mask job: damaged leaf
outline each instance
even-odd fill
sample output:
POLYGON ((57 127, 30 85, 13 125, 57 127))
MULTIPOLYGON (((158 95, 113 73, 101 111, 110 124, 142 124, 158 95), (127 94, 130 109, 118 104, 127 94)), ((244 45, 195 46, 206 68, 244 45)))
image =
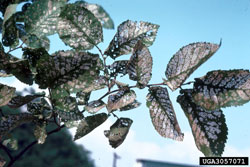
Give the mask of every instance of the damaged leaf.
POLYGON ((120 111, 125 111, 134 109, 140 106, 142 104, 136 100, 133 100, 135 101, 121 108, 120 107, 120 111))
POLYGON ((76 97, 78 101, 77 104, 80 105, 87 105, 90 98, 91 92, 88 92, 86 93, 82 91, 76 93, 76 97))
POLYGON ((69 111, 64 111, 56 109, 56 110, 53 111, 58 114, 60 119, 62 120, 60 121, 67 122, 82 120, 84 117, 83 115, 78 109, 69 111))
POLYGON ((43 123, 40 125, 36 125, 34 131, 34 135, 37 140, 38 145, 39 144, 43 144, 45 141, 47 137, 46 126, 46 125, 47 124, 43 123))
POLYGON ((14 87, 10 87, 6 85, 4 85, 0 83, 0 106, 2 106, 7 105, 12 98, 14 96, 15 92, 16 89, 14 87))
POLYGON ((106 104, 101 100, 95 100, 90 102, 85 106, 85 110, 90 113, 93 114, 97 113, 97 112, 106 106, 106 104))
POLYGON ((122 74, 123 76, 127 74, 127 66, 129 62, 128 60, 118 60, 120 61, 115 61, 114 63, 109 66, 108 67, 110 71, 110 75, 111 77, 115 77, 119 74, 122 74))

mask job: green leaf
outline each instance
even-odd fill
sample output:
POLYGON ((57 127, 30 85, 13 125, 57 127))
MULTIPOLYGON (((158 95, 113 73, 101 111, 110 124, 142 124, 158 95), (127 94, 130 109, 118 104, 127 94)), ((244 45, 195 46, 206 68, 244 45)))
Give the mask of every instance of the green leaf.
POLYGON ((39 144, 43 144, 45 141, 47 137, 46 127, 46 123, 40 123, 42 124, 37 124, 35 127, 34 131, 34 135, 37 140, 38 145, 39 144))
POLYGON ((152 67, 153 63, 152 61, 152 57, 147 47, 140 41, 139 40, 135 47, 133 53, 127 66, 127 71, 131 80, 137 81, 137 87, 139 87, 141 89, 146 87, 150 80, 152 75, 152 67))
POLYGON ((120 107, 120 111, 125 111, 134 109, 140 106, 142 104, 136 100, 133 100, 135 101, 121 108, 120 107))
POLYGON ((227 126, 225 122, 225 117, 222 111, 219 109, 214 110, 210 111, 206 110, 198 105, 195 104, 192 98, 192 91, 194 90, 189 89, 187 90, 181 90, 181 95, 178 96, 177 101, 181 106, 185 113, 185 114, 189 121, 195 141, 197 148, 206 156, 221 156, 224 150, 225 145, 227 138, 228 130, 227 126))
POLYGON ((16 13, 16 9, 18 5, 19 4, 11 4, 9 5, 8 5, 4 14, 4 18, 3 25, 8 19, 12 18, 10 17, 16 13))
POLYGON ((15 91, 16 89, 12 87, 10 87, 6 85, 4 85, 0 83, 0 106, 2 106, 7 105, 10 100, 11 100, 15 93, 15 91))
POLYGON ((1 0, 0 7, 0 12, 2 12, 3 16, 4 16, 6 9, 10 4, 16 4, 27 1, 29 0, 1 0))
POLYGON ((118 26, 118 30, 113 39, 104 53, 114 59, 122 55, 131 53, 137 42, 141 40, 144 45, 148 47, 152 45, 156 37, 157 32, 159 27, 159 25, 154 24, 146 22, 134 22, 130 20, 127 20, 118 26))
POLYGON ((12 136, 11 138, 9 138, 3 141, 2 144, 6 146, 7 147, 12 148, 10 149, 17 150, 18 148, 18 142, 16 138, 15 140, 12 136))
POLYGON ((99 20, 103 27, 107 29, 114 29, 114 23, 110 16, 109 15, 103 8, 103 7, 97 4, 91 4, 86 2, 82 2, 83 1, 79 2, 76 3, 82 4, 80 5, 84 7, 93 13, 95 17, 99 20))
POLYGON ((156 86, 158 87, 150 87, 149 92, 147 96, 147 107, 149 108, 150 112, 151 119, 155 129, 160 135, 164 137, 173 139, 178 141, 182 141, 184 137, 184 134, 182 133, 180 128, 171 102, 169 96, 167 89, 162 87, 156 86))
POLYGON ((173 91, 180 87, 191 74, 202 64, 206 61, 220 48, 221 44, 215 44, 203 42, 199 42, 197 43, 193 43, 183 47, 176 53, 174 55, 169 62, 166 69, 165 74, 167 78, 167 81, 165 81, 165 85, 166 83, 172 91, 173 91))
POLYGON ((42 0, 40 1, 36 1, 30 6, 27 9, 25 13, 25 21, 24 19, 25 25, 25 29, 28 34, 33 34, 37 36, 38 38, 55 34, 57 31, 57 27, 59 20, 59 16, 62 10, 61 8, 66 5, 67 0, 42 0))
POLYGON ((127 68, 129 61, 127 60, 118 60, 120 61, 115 61, 114 63, 109 66, 108 67, 110 71, 110 76, 112 77, 116 77, 119 73, 122 74, 123 74, 123 76, 127 74, 127 68))
POLYGON ((242 105, 246 103, 250 100, 250 74, 249 70, 218 70, 214 71, 210 71, 203 77, 195 79, 193 96, 195 103, 208 110, 212 110, 217 109, 224 107, 237 106, 242 105))
POLYGON ((73 4, 67 4, 62 10, 58 24, 57 29, 59 36, 63 41, 65 44, 78 50, 88 50, 93 48, 94 46, 103 41, 103 35, 101 23, 98 20, 91 12, 81 5, 81 1, 77 3, 73 4))
POLYGON ((22 114, 10 115, 3 117, 1 117, 0 124, 0 137, 3 137, 4 136, 9 132, 15 128, 18 127, 24 123, 31 122, 34 118, 31 114, 25 113, 20 113, 22 114))
POLYGON ((119 118, 110 128, 110 130, 105 130, 104 132, 105 136, 109 139, 109 144, 114 148, 116 148, 122 144, 126 137, 133 122, 131 119, 127 118, 119 118))
POLYGON ((108 98, 107 110, 110 112, 112 112, 116 110, 126 106, 132 103, 133 103, 136 98, 136 95, 134 91, 132 90, 127 89, 129 88, 125 88, 121 89, 115 94, 110 95, 108 98))
POLYGON ((37 98, 42 97, 46 96, 45 95, 45 92, 42 93, 31 95, 22 96, 18 95, 14 97, 9 101, 8 106, 8 107, 13 108, 18 108, 32 101, 37 98))
POLYGON ((106 104, 101 100, 95 100, 90 102, 85 106, 85 110, 90 113, 93 114, 97 113, 97 112, 106 106, 106 104))
POLYGON ((9 47, 14 48, 18 46, 19 42, 19 35, 18 30, 16 26, 16 20, 15 15, 12 15, 10 18, 3 23, 2 32, 2 42, 4 46, 11 46, 9 47))
POLYGON ((76 93, 76 97, 78 101, 77 104, 80 105, 87 105, 90 98, 91 92, 86 93, 82 91, 76 93))
POLYGON ((77 129, 76 133, 74 137, 74 141, 81 138, 89 133, 100 125, 107 120, 108 116, 106 113, 101 113, 99 114, 98 114, 91 116, 86 117, 85 119, 80 122, 77 128, 77 129))
POLYGON ((55 107, 59 109, 67 112, 75 110, 78 110, 77 102, 75 97, 68 96, 58 99, 53 99, 53 94, 52 96, 52 100, 54 103, 55 107))
POLYGON ((77 109, 69 111, 64 111, 56 109, 53 111, 58 114, 60 119, 61 119, 61 121, 68 123, 68 122, 82 120, 84 117, 82 113, 77 109))

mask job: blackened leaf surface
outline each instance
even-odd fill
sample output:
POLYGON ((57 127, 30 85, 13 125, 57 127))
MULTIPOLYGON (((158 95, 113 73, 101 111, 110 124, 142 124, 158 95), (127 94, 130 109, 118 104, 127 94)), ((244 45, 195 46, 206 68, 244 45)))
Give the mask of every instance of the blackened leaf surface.
POLYGON ((74 139, 75 140, 79 139, 84 136, 91 132, 93 130, 107 120, 108 116, 106 113, 101 113, 99 114, 98 114, 91 116, 86 117, 85 119, 80 122, 77 128, 77 129, 74 139))
POLYGON ((38 124, 35 126, 34 133, 35 138, 36 137, 38 145, 39 144, 43 144, 45 141, 47 137, 46 126, 46 124, 44 123, 40 123, 42 124, 38 124))
POLYGON ((106 106, 106 104, 101 100, 95 100, 90 102, 85 106, 85 110, 90 113, 93 114, 97 113, 97 112, 106 106))
POLYGON ((126 137, 133 122, 131 119, 127 118, 119 118, 110 128, 110 130, 105 130, 104 132, 105 136, 109 139, 109 144, 114 148, 116 148, 122 144, 126 137))
POLYGON ((249 70, 218 70, 209 72, 203 77, 195 79, 193 97, 195 102, 199 105, 208 110, 218 109, 222 107, 237 106, 242 105, 246 103, 250 100, 250 74, 249 70))
POLYGON ((228 131, 227 126, 225 122, 225 117, 222 111, 223 110, 218 109, 209 111, 195 104, 192 98, 192 91, 193 90, 190 89, 186 90, 182 90, 182 94, 178 96, 177 101, 181 106, 185 113, 185 114, 189 121, 195 141, 197 148, 206 156, 221 156, 224 150, 225 145, 227 138, 228 131))
POLYGON ((101 23, 99 21, 90 11, 85 8, 83 2, 78 2, 74 4, 68 4, 63 8, 61 13, 60 15, 60 19, 57 26, 57 30, 61 39, 62 39, 64 43, 74 48, 74 49, 83 50, 88 50, 93 48, 94 46, 103 41, 103 35, 101 23))
POLYGON ((136 100, 133 100, 135 101, 121 108, 120 107, 120 111, 125 111, 134 109, 140 106, 142 104, 136 100))
POLYGON ((151 78, 152 74, 152 66, 153 64, 151 55, 147 47, 140 41, 136 44, 136 45, 134 49, 133 54, 130 59, 129 63, 127 67, 128 69, 127 71, 131 80, 137 81, 137 85, 139 88, 143 88, 147 85, 151 78))
POLYGON ((169 87, 171 90, 175 90, 180 87, 189 76, 202 64, 207 60, 219 49, 220 45, 216 44, 209 43, 203 42, 198 42, 200 43, 195 43, 185 46, 178 51, 171 59, 168 64, 166 69, 165 74, 168 80, 165 82, 169 87))
POLYGON ((129 104, 133 103, 136 98, 136 95, 134 91, 132 90, 130 90, 125 88, 123 89, 122 89, 118 92, 115 94, 113 94, 108 97, 108 101, 107 108, 109 112, 112 112, 113 111, 121 108, 128 105, 129 104))
POLYGON ((184 134, 182 133, 177 120, 172 104, 172 102, 170 101, 167 89, 162 87, 156 86, 158 87, 151 87, 147 96, 147 106, 149 109, 152 122, 156 130, 160 135, 164 137, 169 138, 180 141, 182 141, 184 137, 184 134))
POLYGON ((0 106, 2 106, 7 105, 10 100, 11 100, 15 93, 15 89, 16 90, 14 87, 10 87, 6 85, 4 85, 0 83, 0 106))
POLYGON ((118 28, 117 32, 105 52, 105 54, 109 56, 114 59, 122 55, 131 53, 132 52, 134 47, 140 39, 142 43, 148 47, 152 45, 156 37, 157 32, 159 27, 159 25, 154 24, 146 22, 134 22, 130 20, 127 20, 118 26, 118 28))
POLYGON ((115 61, 114 63, 109 66, 110 71, 110 75, 111 77, 115 77, 119 74, 121 74, 126 75, 127 73, 127 66, 129 62, 128 60, 118 60, 120 61, 115 61))

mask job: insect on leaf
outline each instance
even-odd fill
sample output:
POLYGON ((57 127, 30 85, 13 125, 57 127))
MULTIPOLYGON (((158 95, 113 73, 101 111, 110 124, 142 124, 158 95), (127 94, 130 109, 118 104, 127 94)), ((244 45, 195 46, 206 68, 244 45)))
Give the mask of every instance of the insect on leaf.
POLYGON ((91 132, 93 130, 97 127, 103 123, 107 120, 108 116, 106 113, 99 113, 101 114, 92 115, 94 116, 89 116, 82 120, 79 124, 77 128, 76 135, 75 133, 74 140, 75 140, 79 139, 84 136, 91 132))
POLYGON ((195 104, 192 98, 192 91, 194 90, 189 89, 187 90, 181 90, 181 95, 178 96, 177 101, 181 106, 190 124, 197 148, 206 156, 221 156, 224 150, 225 145, 227 138, 228 130, 227 126, 225 122, 225 117, 222 111, 223 110, 217 109, 209 111, 195 104))
POLYGON ((110 71, 110 75, 111 77, 115 77, 119 74, 126 75, 127 73, 127 66, 129 62, 128 60, 118 60, 120 61, 115 61, 114 63, 109 66, 108 67, 110 71))
POLYGON ((91 12, 84 7, 83 8, 84 4, 82 5, 83 2, 78 2, 74 4, 67 4, 62 10, 62 11, 60 15, 60 19, 57 26, 57 30, 60 38, 62 39, 65 44, 78 50, 88 50, 93 48, 94 46, 103 41, 103 35, 101 23, 99 21, 91 12))
POLYGON ((133 122, 131 119, 127 118, 119 118, 110 128, 110 130, 105 130, 104 132, 105 136, 109 139, 109 144, 114 148, 116 148, 122 144, 126 137, 133 122))
POLYGON ((178 141, 182 141, 184 137, 184 134, 182 133, 180 128, 171 102, 168 93, 167 88, 165 88, 157 86, 158 87, 151 87, 147 96, 147 107, 149 108, 150 112, 151 119, 155 129, 160 135, 164 137, 173 139, 178 141))
POLYGON ((199 42, 197 43, 193 43, 183 47, 176 53, 174 55, 169 62, 166 69, 165 74, 168 80, 164 82, 169 86, 169 88, 173 91, 180 87, 191 74, 202 64, 206 61, 219 49, 221 44, 215 44, 203 42, 199 42))
POLYGON ((236 106, 242 105, 246 103, 250 100, 250 74, 249 70, 218 70, 214 71, 210 71, 203 77, 195 79, 193 97, 195 102, 199 105, 208 110, 218 109, 223 107, 236 106))
POLYGON ((15 92, 16 89, 14 87, 10 87, 6 85, 4 85, 0 83, 0 106, 2 106, 7 105, 12 98, 14 96, 15 92))
POLYGON ((108 98, 107 110, 110 112, 111 112, 126 106, 129 104, 133 103, 136 98, 136 95, 134 91, 132 90, 126 89, 128 88, 124 88, 122 89, 118 92, 115 94, 110 95, 108 98))
POLYGON ((34 131, 34 135, 37 140, 38 145, 39 144, 43 144, 45 141, 47 137, 46 126, 46 124, 45 123, 41 123, 37 125, 36 124, 34 131))
POLYGON ((90 113, 93 114, 97 113, 97 112, 106 106, 106 104, 101 100, 95 100, 90 102, 85 106, 85 110, 90 113))
POLYGON ((113 39, 110 43, 108 48, 106 49, 105 54, 109 56, 114 59, 122 55, 128 54, 132 52, 137 42, 141 40, 143 44, 147 47, 151 46, 155 40, 159 25, 154 24, 146 22, 134 22, 130 20, 127 20, 118 26, 118 30, 113 39))
POLYGON ((134 49, 133 54, 131 57, 127 67, 128 68, 127 71, 131 80, 137 81, 137 87, 141 88, 141 89, 146 87, 146 86, 150 80, 152 75, 152 67, 153 63, 152 61, 152 57, 147 47, 140 41, 136 44, 136 45, 134 49))

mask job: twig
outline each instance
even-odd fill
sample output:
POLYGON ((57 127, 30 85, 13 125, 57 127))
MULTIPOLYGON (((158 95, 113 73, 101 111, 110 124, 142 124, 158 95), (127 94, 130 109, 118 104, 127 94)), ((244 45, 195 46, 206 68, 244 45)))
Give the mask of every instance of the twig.
POLYGON ((7 53, 7 54, 13 51, 18 49, 23 48, 24 43, 25 41, 21 44, 21 45, 13 49, 10 49, 7 53))
POLYGON ((1 143, 0 142, 0 147, 5 151, 11 161, 13 160, 13 158, 8 148, 1 143))

